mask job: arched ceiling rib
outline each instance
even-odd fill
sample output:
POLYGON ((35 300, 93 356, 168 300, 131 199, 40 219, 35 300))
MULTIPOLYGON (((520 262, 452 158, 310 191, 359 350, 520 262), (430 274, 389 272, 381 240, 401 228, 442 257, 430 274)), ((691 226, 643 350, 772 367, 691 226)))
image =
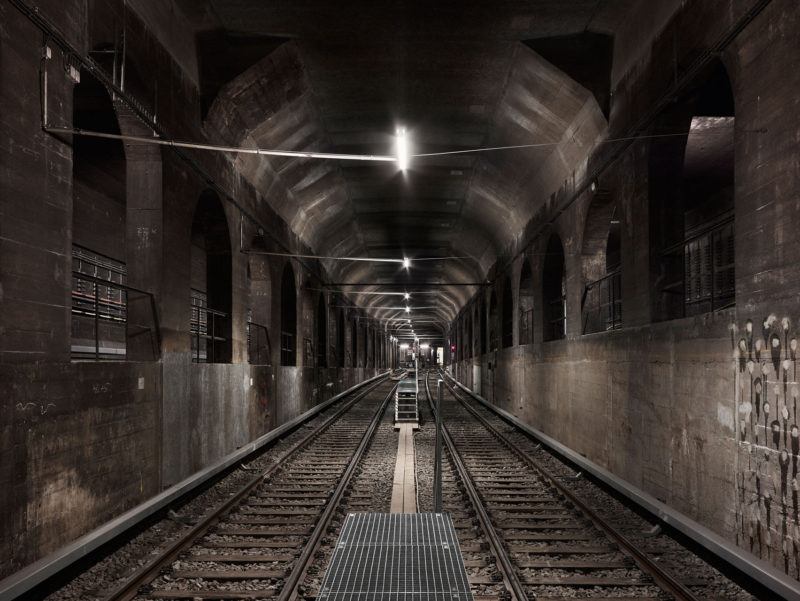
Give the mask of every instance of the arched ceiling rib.
MULTIPOLYGON (((629 0, 541 1, 521 5, 517 2, 437 4, 435 9, 420 1, 378 8, 373 2, 333 4, 311 0, 279 6, 250 0, 206 0, 207 14, 196 22, 218 33, 202 39, 265 38, 264 48, 280 45, 220 87, 206 123, 210 137, 220 137, 228 143, 269 148, 362 154, 393 154, 393 129, 402 124, 407 128, 414 154, 525 144, 545 144, 534 148, 415 158, 408 172, 399 173, 395 164, 246 155, 235 157, 235 166, 314 253, 327 256, 388 258, 465 257, 446 261, 416 262, 408 272, 398 264, 323 260, 332 283, 360 285, 370 291, 433 292, 427 317, 447 323, 475 294, 501 253, 513 249, 530 218, 573 172, 583 170, 589 152, 605 135, 605 117, 596 99, 603 101, 608 74, 595 74, 579 64, 585 50, 577 49, 562 66, 593 89, 589 90, 532 50, 539 47, 556 63, 565 36, 594 41, 581 33, 594 24, 598 32, 611 35, 629 0)), ((400 297, 358 294, 355 286, 341 286, 353 306, 362 306, 374 318, 402 319, 389 310, 400 297)), ((247 43, 248 55, 235 63, 237 70, 252 62, 253 43, 247 43)), ((220 78, 220 65, 214 65, 215 86, 220 78)), ((600 66, 610 71, 610 60, 600 66)))

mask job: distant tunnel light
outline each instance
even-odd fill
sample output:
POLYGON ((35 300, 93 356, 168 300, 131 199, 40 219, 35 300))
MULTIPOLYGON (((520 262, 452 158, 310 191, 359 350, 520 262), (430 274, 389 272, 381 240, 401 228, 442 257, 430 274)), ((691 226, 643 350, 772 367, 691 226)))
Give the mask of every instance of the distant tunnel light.
POLYGON ((399 127, 396 132, 396 147, 398 168, 402 171, 406 170, 408 166, 408 147, 406 135, 406 131, 404 127, 399 127))
POLYGON ((406 306, 405 308, 405 312, 408 313, 410 312, 410 307, 406 306))
POLYGON ((410 260, 408 257, 404 257, 402 262, 403 266, 405 269, 409 269, 410 267, 410 260))
POLYGON ((400 344, 399 348, 404 350, 409 348, 409 345, 405 343, 401 344, 400 344))
POLYGON ((424 350, 430 348, 430 345, 426 343, 424 343, 420 345, 420 348, 424 350))
POLYGON ((404 298, 405 300, 409 300, 410 298, 410 294, 406 292, 405 294, 404 292, 404 298))

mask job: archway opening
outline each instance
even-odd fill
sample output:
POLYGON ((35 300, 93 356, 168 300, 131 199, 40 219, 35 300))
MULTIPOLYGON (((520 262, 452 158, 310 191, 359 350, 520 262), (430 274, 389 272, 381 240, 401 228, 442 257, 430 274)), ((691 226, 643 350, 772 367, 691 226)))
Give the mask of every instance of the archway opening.
MULTIPOLYGON (((127 279, 126 253, 126 158, 123 144, 118 140, 81 136, 73 136, 72 289, 71 352, 72 359, 125 359, 127 352, 127 292, 124 286, 127 279)), ((92 77, 85 77, 81 83, 75 86, 73 100, 73 125, 78 128, 120 134, 117 114, 105 88, 92 77)))
POLYGON ((502 346, 506 348, 513 346, 513 294, 510 277, 507 274, 504 278, 502 305, 502 346))
POLYGON ((289 262, 284 268, 281 280, 281 366, 295 366, 297 362, 297 294, 294 270, 289 262))
POLYGON ((498 317, 498 308, 497 297, 494 289, 491 293, 489 308, 489 348, 490 352, 496 351, 498 349, 499 341, 499 337, 498 332, 499 328, 498 317))
POLYGON ((533 343, 533 301, 534 297, 533 282, 533 276, 530 261, 526 258, 523 263, 520 276, 519 291, 519 345, 528 344, 533 343))
POLYGON ((190 325, 192 358, 194 362, 223 363, 231 361, 232 256, 227 219, 219 197, 210 189, 201 194, 196 207, 191 232, 191 291, 190 295, 191 311, 190 325))
POLYGON ((544 261, 543 276, 543 329, 545 341, 561 339, 565 337, 566 331, 566 286, 564 252, 560 237, 555 233, 550 237, 547 247, 544 261))
POLYGON ((358 329, 357 322, 354 317, 351 322, 350 350, 351 360, 351 365, 354 369, 358 367, 358 346, 357 342, 358 336, 358 329))
POLYGON ((671 133, 673 138, 657 138, 651 143, 649 169, 651 268, 653 293, 653 318, 657 320, 671 319, 721 309, 735 304, 734 239, 734 132, 735 122, 733 93, 724 66, 718 60, 661 118, 656 133, 671 133))
POLYGON ((254 252, 248 256, 247 272, 249 293, 247 315, 247 329, 248 361, 252 364, 270 364, 272 360, 271 355, 271 344, 268 326, 270 315, 270 302, 271 286, 269 265, 265 253, 267 249, 262 235, 258 235, 253 238, 250 247, 254 252))
POLYGON ((480 350, 481 355, 487 353, 487 320, 486 303, 482 294, 479 306, 479 320, 480 330, 479 334, 480 350))
POLYGON ((620 223, 617 207, 610 194, 604 191, 598 191, 594 196, 590 205, 584 229, 581 263, 584 286, 581 302, 582 320, 582 334, 620 328, 622 324, 620 223))
POLYGON ((317 367, 326 368, 327 366, 328 324, 327 311, 324 295, 320 294, 317 305, 316 318, 316 359, 317 367))

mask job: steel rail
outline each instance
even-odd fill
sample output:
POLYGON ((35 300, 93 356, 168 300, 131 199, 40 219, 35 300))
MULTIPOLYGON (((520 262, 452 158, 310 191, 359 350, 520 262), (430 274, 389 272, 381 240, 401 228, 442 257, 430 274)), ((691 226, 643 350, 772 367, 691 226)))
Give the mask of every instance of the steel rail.
POLYGON ((138 570, 128 579, 104 597, 102 601, 128 601, 138 594, 139 588, 149 583, 156 578, 164 567, 173 561, 245 498, 249 493, 266 479, 272 475, 299 451, 307 446, 334 423, 356 403, 383 383, 382 379, 374 384, 359 392, 322 424, 296 443, 270 468, 248 481, 240 490, 199 521, 182 536, 171 543, 167 548, 138 570))
POLYGON ((299 585, 303 580, 321 540, 327 529, 346 488, 349 484, 354 472, 364 455, 382 418, 398 384, 394 384, 374 416, 369 426, 363 435, 360 443, 352 457, 335 490, 327 502, 326 506, 301 554, 296 561, 289 576, 285 581, 277 601, 295 601, 299 598, 298 591, 299 585))
MULTIPOLYGON (((525 601, 529 599, 499 536, 490 518, 464 463, 446 426, 442 423, 442 430, 443 438, 448 447, 454 464, 478 517, 482 527, 487 536, 492 552, 499 563, 498 568, 502 574, 507 588, 515 601, 525 601)), ((431 410, 435 415, 436 410, 433 403, 428 380, 429 371, 425 379, 426 394, 431 410)))
POLYGON ((702 601, 692 591, 653 561, 650 557, 613 526, 601 517, 579 497, 561 484, 558 479, 494 427, 459 395, 447 380, 443 380, 454 397, 496 438, 530 467, 541 474, 552 486, 587 517, 594 525, 617 543, 621 551, 631 557, 641 570, 651 576, 657 585, 665 591, 681 601, 702 601))

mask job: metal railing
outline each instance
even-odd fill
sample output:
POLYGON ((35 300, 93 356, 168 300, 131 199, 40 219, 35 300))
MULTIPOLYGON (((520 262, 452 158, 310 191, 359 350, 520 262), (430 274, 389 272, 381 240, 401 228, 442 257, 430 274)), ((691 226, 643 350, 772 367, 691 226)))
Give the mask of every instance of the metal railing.
POLYGON ((566 296, 563 295, 552 299, 548 303, 549 315, 550 317, 547 322, 547 335, 544 340, 553 340, 564 339, 566 332, 566 296))
POLYGON ((582 334, 619 329, 622 325, 621 282, 621 270, 617 268, 601 278, 586 285, 582 299, 582 311, 583 319, 582 334))
POLYGON ((250 364, 267 365, 271 365, 271 344, 267 327, 261 324, 250 321, 247 325, 248 360, 250 364))
POLYGON ((281 365, 286 366, 292 366, 296 365, 296 354, 294 341, 296 336, 292 333, 283 331, 281 333, 281 346, 280 350, 281 354, 281 365))
POLYGON ((73 317, 71 350, 73 359, 122 360, 128 358, 130 341, 140 342, 142 336, 149 336, 148 344, 139 348, 147 348, 150 360, 156 360, 160 357, 161 338, 154 296, 150 293, 119 282, 114 282, 77 271, 72 271, 72 313, 73 317), (140 310, 140 301, 144 302, 145 308, 140 310))
POLYGON ((228 340, 217 334, 225 331, 219 322, 228 317, 228 313, 193 303, 191 309, 190 325, 192 361, 196 363, 214 363, 218 358, 219 346, 228 340))
POLYGON ((663 255, 667 272, 673 274, 662 288, 662 292, 673 297, 682 296, 683 308, 671 302, 668 318, 696 315, 702 313, 726 308, 735 304, 734 239, 734 224, 732 215, 697 229, 685 237, 683 241, 667 249, 663 255))

